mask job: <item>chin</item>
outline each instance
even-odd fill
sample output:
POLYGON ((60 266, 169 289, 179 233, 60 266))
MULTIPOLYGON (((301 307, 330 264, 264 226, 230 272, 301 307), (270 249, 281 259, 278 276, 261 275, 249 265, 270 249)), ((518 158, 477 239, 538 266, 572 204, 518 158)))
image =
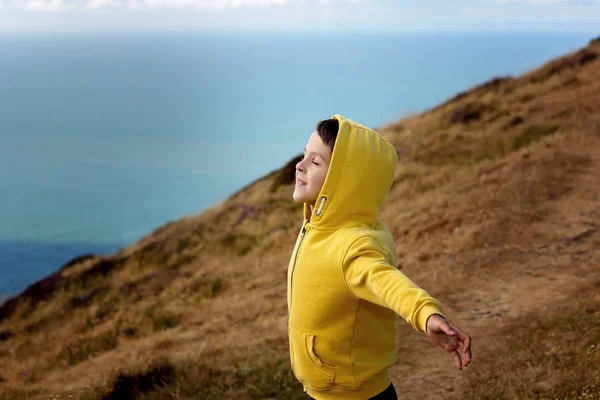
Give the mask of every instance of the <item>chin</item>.
POLYGON ((306 198, 306 196, 304 196, 294 193, 292 196, 294 201, 298 203, 310 203, 310 199, 306 198))
POLYGON ((292 196, 294 201, 299 203, 303 202, 303 200, 301 196, 299 196, 295 193, 294 192, 292 196))

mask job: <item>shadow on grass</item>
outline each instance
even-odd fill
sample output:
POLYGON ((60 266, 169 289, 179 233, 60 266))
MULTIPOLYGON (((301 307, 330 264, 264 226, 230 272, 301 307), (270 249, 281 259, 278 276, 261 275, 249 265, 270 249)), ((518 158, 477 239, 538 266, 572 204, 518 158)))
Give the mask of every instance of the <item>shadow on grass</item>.
POLYGON ((302 385, 295 379, 290 370, 288 360, 280 359, 259 360, 254 363, 239 364, 228 367, 214 366, 199 362, 173 363, 167 360, 158 361, 146 370, 135 373, 121 373, 116 380, 111 390, 97 398, 104 400, 121 400, 136 399, 140 400, 185 399, 279 399, 299 400, 307 398, 302 389, 302 385))

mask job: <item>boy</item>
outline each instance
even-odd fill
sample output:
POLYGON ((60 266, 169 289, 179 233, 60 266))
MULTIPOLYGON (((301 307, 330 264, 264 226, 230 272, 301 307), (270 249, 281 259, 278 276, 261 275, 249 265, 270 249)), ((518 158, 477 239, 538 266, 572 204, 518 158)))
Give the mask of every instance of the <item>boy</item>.
POLYGON ((376 132, 339 115, 334 115, 332 119, 320 121, 308 141, 303 158, 296 166, 296 184, 293 196, 295 201, 304 203, 304 220, 288 267, 288 329, 292 371, 310 397, 319 400, 342 399, 346 400, 397 399, 388 370, 396 361, 396 313, 416 329, 428 335, 432 341, 453 355, 458 370, 471 363, 470 337, 445 319, 441 304, 396 269, 395 244, 390 232, 378 217, 380 208, 393 180, 398 158, 395 148, 376 132))

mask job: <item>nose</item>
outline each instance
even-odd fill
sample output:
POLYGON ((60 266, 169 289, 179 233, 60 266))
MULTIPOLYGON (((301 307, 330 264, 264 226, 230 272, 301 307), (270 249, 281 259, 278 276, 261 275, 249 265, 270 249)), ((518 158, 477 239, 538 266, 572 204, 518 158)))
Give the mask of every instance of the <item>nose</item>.
POLYGON ((302 160, 300 161, 296 164, 296 170, 301 172, 304 173, 303 165, 302 164, 302 160))

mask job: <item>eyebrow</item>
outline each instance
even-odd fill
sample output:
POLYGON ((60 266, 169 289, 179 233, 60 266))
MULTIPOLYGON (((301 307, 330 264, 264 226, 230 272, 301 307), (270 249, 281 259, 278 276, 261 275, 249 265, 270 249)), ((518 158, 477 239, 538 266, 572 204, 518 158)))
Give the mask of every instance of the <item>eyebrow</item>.
MULTIPOLYGON (((309 152, 307 155, 314 154, 324 159, 325 160, 326 160, 328 159, 321 154, 317 152, 311 151, 313 152, 309 152)), ((304 153, 306 154, 306 148, 304 148, 304 153)))

